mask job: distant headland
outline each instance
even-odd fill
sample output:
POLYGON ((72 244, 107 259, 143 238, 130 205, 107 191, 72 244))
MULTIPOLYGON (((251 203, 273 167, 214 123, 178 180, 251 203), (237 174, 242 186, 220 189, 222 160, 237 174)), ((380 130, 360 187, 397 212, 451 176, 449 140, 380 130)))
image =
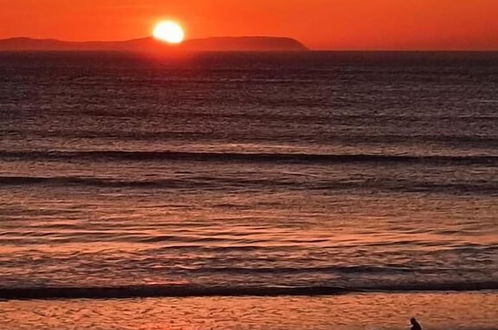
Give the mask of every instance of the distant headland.
POLYGON ((120 51, 143 52, 152 52, 173 50, 186 51, 304 51, 309 50, 302 43, 294 39, 285 37, 217 37, 201 39, 193 39, 187 40, 179 45, 171 45, 157 40, 151 37, 122 41, 102 41, 76 42, 64 41, 53 39, 37 39, 20 37, 0 40, 0 51, 120 51))

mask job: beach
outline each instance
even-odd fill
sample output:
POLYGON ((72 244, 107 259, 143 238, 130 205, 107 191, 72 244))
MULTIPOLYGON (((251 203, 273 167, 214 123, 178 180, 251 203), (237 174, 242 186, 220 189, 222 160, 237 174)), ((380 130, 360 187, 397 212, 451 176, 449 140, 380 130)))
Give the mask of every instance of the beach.
POLYGON ((496 329, 498 292, 468 292, 464 293, 442 292, 440 293, 377 293, 314 297, 255 297, 169 298, 155 298, 112 300, 50 300, 16 301, 0 302, 0 329, 179 329, 342 329, 346 330, 383 329, 388 330, 409 329, 409 319, 415 315, 425 329, 482 330, 496 329))

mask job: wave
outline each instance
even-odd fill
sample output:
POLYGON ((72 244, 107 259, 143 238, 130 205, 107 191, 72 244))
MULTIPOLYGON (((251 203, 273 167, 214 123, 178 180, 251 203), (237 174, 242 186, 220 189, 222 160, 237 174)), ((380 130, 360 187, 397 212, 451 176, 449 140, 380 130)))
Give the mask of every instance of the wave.
POLYGON ((319 296, 374 292, 388 292, 397 293, 402 292, 473 291, 498 290, 498 281, 492 281, 488 282, 463 282, 404 284, 382 285, 363 287, 310 286, 299 286, 295 287, 287 286, 245 287, 228 287, 216 286, 212 287, 181 285, 149 285, 102 287, 43 287, 21 288, 0 288, 0 299, 18 300, 41 299, 114 299, 160 297, 204 297, 225 296, 229 297, 248 296, 264 296, 268 297, 285 296, 319 296))
POLYGON ((76 152, 54 151, 6 151, 4 150, 0 152, 0 159, 27 159, 31 160, 46 159, 64 160, 71 159, 112 160, 128 160, 142 161, 165 160, 212 161, 221 161, 228 162, 232 161, 243 162, 265 162, 332 163, 364 162, 377 163, 419 163, 458 164, 467 165, 471 164, 498 165, 498 156, 442 156, 386 155, 364 154, 315 154, 293 153, 244 153, 222 152, 186 152, 164 151, 159 152, 129 151, 84 151, 76 152))
MULTIPOLYGON (((97 178, 79 177, 24 177, 26 176, 18 177, 9 176, 5 177, 0 177, 0 185, 13 185, 17 186, 22 185, 32 185, 41 184, 66 186, 67 185, 92 186, 97 187, 116 187, 155 188, 178 188, 186 185, 186 183, 181 180, 161 180, 139 181, 132 181, 97 178)), ((197 182, 196 186, 199 187, 203 185, 197 182)))
POLYGON ((79 186, 105 188, 158 189, 211 189, 215 190, 234 189, 239 189, 243 187, 252 187, 260 189, 268 187, 294 190, 296 189, 314 191, 336 191, 353 189, 358 190, 372 190, 391 191, 405 193, 447 193, 489 195, 498 195, 498 185, 492 182, 484 183, 444 183, 416 182, 396 180, 386 180, 344 181, 331 179, 319 181, 313 181, 305 183, 283 180, 241 178, 195 177, 184 179, 131 180, 88 177, 42 177, 20 176, 0 176, 0 186, 27 186, 38 185, 61 186, 79 186))

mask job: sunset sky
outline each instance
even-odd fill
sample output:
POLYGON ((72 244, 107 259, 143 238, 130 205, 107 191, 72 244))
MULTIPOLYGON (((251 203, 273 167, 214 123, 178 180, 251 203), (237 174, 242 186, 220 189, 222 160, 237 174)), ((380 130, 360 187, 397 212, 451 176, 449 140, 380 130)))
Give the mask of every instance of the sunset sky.
POLYGON ((149 35, 155 23, 162 19, 176 19, 184 25, 190 38, 221 36, 258 35, 285 36, 297 38, 308 46, 317 49, 402 49, 498 49, 498 0, 197 0, 0 0, 0 38, 23 36, 81 41, 86 40, 119 40, 137 38, 149 35))

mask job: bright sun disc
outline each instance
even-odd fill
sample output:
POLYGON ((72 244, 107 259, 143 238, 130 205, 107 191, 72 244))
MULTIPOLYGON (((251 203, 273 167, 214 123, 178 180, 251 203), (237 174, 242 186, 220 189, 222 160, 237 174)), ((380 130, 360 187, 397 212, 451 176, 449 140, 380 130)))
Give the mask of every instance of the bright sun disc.
POLYGON ((156 39, 170 43, 174 44, 178 44, 182 42, 185 37, 185 33, 182 27, 178 23, 171 21, 165 21, 158 23, 155 27, 153 31, 153 35, 156 39))

